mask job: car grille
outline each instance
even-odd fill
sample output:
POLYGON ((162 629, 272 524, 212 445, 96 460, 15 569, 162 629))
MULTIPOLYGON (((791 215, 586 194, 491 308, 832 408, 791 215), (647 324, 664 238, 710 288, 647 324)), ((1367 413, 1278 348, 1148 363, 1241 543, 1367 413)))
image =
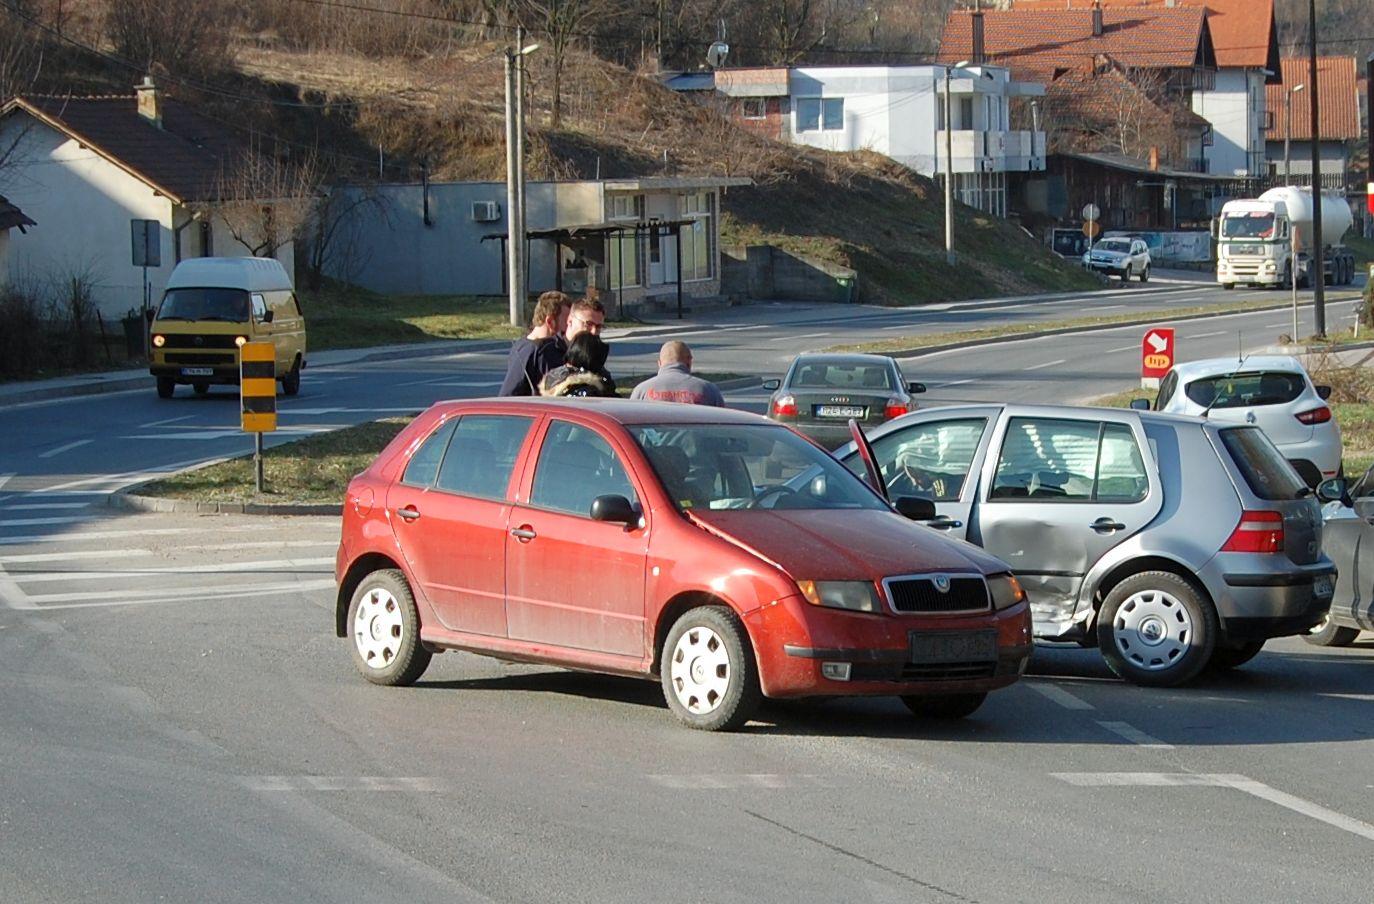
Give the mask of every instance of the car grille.
POLYGON ((224 366, 236 364, 235 356, 221 353, 166 352, 164 359, 168 364, 224 366))
POLYGON ((981 577, 965 576, 929 576, 930 577, 895 578, 884 581, 893 610, 903 613, 947 613, 977 611, 985 611, 991 606, 985 581, 981 577), (943 578, 948 581, 948 589, 943 592, 936 582, 943 578))
POLYGON ((231 349, 236 348, 237 336, 224 334, 195 335, 175 334, 165 334, 169 347, 181 349, 231 349))

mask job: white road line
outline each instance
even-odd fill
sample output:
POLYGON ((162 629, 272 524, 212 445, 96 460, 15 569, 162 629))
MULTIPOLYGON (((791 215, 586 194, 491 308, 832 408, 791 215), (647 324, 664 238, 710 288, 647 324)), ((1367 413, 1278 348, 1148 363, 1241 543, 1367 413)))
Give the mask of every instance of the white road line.
MULTIPOLYGON (((128 537, 186 535, 187 531, 183 528, 159 528, 155 529, 139 529, 92 531, 58 534, 38 534, 0 537, 0 545, 11 545, 48 542, 75 543, 102 540, 117 540, 128 537)), ((262 525, 233 527, 217 525, 215 533, 248 533, 261 534, 266 528, 262 525)), ((293 523, 293 530, 300 531, 300 525, 306 522, 298 518, 293 523)), ((332 542, 337 543, 338 531, 337 526, 331 526, 334 538, 332 542)), ((88 519, 69 519, 73 521, 79 521, 88 519)))
POLYGON ((1321 697, 1356 701, 1363 702, 1374 702, 1374 694, 1359 694, 1337 693, 1320 693, 1321 697))
POLYGON ((44 459, 48 459, 88 444, 92 443, 94 439, 84 439, 71 442, 39 454, 39 458, 44 459))
POLYGON ((241 780, 249 790, 259 792, 338 791, 356 792, 363 791, 437 793, 445 793, 450 790, 450 781, 440 778, 420 777, 359 776, 245 776, 241 780))
POLYGON ((812 338, 817 338, 826 337, 832 335, 830 332, 806 334, 792 336, 781 336, 766 340, 770 343, 792 341, 799 341, 812 338))
POLYGON ((176 550, 218 551, 239 550, 255 548, 335 548, 339 545, 337 538, 318 541, 303 540, 287 541, 252 541, 236 543, 185 545, 177 545, 176 550))
POLYGON ((93 592, 29 595, 24 598, 26 605, 18 608, 39 609, 93 608, 184 600, 196 601, 206 599, 234 598, 291 592, 305 592, 334 588, 335 584, 332 578, 307 581, 296 581, 265 584, 245 584, 217 590, 199 590, 195 588, 164 588, 156 590, 101 591, 93 592))
POLYGON ((1090 710, 1094 709, 1093 705, 1064 689, 1052 684, 1031 681, 1026 683, 1030 689, 1040 694, 1063 708, 1071 710, 1090 710))
POLYGON ((184 415, 186 416, 175 417, 147 423, 140 425, 138 429, 148 429, 180 422, 194 418, 196 415, 184 415))
POLYGON ((1267 329, 1278 328, 1286 326, 1291 326, 1291 321, 1282 322, 1270 324, 1264 324, 1263 327, 1267 329))
POLYGON ((1097 721, 1099 726, 1137 745, 1153 749, 1174 749, 1172 745, 1166 743, 1145 733, 1125 722, 1109 721, 1097 721))
POLYGON ((1276 789, 1263 783, 1238 774, 1142 773, 1053 773, 1052 777, 1078 787, 1218 787, 1238 790, 1360 837, 1374 841, 1374 826, 1317 804, 1276 789))
POLYGON ((1106 350, 1105 353, 1113 353, 1130 350, 1138 350, 1142 347, 1138 343, 1134 343, 1129 345, 1106 350))
POLYGON ((1199 339, 1210 338, 1229 334, 1229 331, 1223 331, 1217 331, 1200 334, 1188 335, 1181 338, 1186 339, 1199 339))
POLYGON ((0 520, 0 528, 9 527, 37 526, 82 523, 88 522, 90 518, 80 517, 54 517, 50 518, 28 518, 0 520))
POLYGON ((17 511, 72 509, 82 509, 90 507, 91 503, 85 502, 64 502, 62 503, 26 503, 0 506, 0 511, 8 512, 17 511))
POLYGON ((10 578, 21 585, 69 581, 108 580, 154 576, 184 576, 241 572, 246 573, 262 573, 281 568, 306 569, 316 566, 334 564, 333 556, 304 559, 285 559, 218 563, 210 565, 133 568, 127 570, 82 572, 78 571, 65 571, 28 573, 9 571, 10 578))
POLYGON ((1123 304, 1117 304, 1113 305, 1109 305, 1086 308, 1082 309, 1084 312, 1095 311, 1103 311, 1117 309, 1125 307, 1127 306, 1123 304))
POLYGON ((885 331, 908 330, 917 328, 920 325, 905 323, 896 325, 881 327, 880 330, 885 331))
MULTIPOLYGON (((152 555, 152 550, 144 548, 68 551, 58 553, 46 553, 0 556, 0 566, 12 564, 29 564, 56 561, 68 561, 76 559, 121 559, 148 555, 152 555)), ((178 547, 179 550, 190 547, 178 547)))
POLYGON ((1032 371, 1060 365, 1066 363, 1066 359, 1059 359, 1023 368, 1023 371, 1032 371))
POLYGON ((939 389, 976 382, 976 378, 967 378, 969 379, 964 379, 941 383, 933 384, 927 384, 929 388, 939 389))
POLYGON ((12 472, 10 473, 6 473, 0 474, 0 488, 2 488, 16 475, 12 472))
POLYGON ((744 788, 781 790, 801 787, 810 788, 834 788, 840 785, 834 778, 815 774, 709 774, 649 774, 645 776, 648 781, 656 785, 677 790, 718 790, 744 788))

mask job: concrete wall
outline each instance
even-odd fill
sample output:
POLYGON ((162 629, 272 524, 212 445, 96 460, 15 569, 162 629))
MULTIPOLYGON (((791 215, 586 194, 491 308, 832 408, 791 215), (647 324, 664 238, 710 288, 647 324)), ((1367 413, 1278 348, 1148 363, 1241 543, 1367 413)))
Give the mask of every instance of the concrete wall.
MULTIPOLYGON (((340 245, 326 269, 326 275, 385 294, 451 294, 500 295, 505 291, 501 240, 482 241, 483 236, 508 232, 506 189, 504 182, 430 183, 428 226, 424 221, 424 187, 419 183, 388 185, 366 190, 374 199, 356 208, 340 231, 340 245), (495 201, 501 214, 497 220, 482 223, 471 218, 474 202, 495 201)), ((528 230, 539 230, 563 224, 600 222, 600 186, 594 183, 532 183, 527 183, 526 216, 528 230)), ((530 246, 528 287, 532 293, 553 287, 555 280, 553 245, 535 240, 530 246)), ((336 189, 352 200, 360 196, 365 189, 336 189)))
POLYGON ((721 293, 731 296, 742 296, 760 300, 847 302, 858 300, 857 272, 853 269, 794 254, 769 245, 757 245, 748 247, 723 249, 721 293))
POLYGON ((1195 91, 1193 95, 1193 110, 1213 125, 1213 144, 1203 149, 1209 173, 1228 176, 1249 174, 1249 152, 1262 150, 1264 146, 1263 125, 1265 108, 1264 75, 1254 70, 1228 68, 1217 71, 1214 90, 1195 91))
MULTIPOLYGON (((10 236, 9 269, 14 281, 53 297, 60 293, 62 284, 73 275, 85 275, 93 283, 93 296, 106 320, 123 316, 129 309, 141 307, 143 296, 143 269, 132 266, 131 219, 156 220, 160 225, 160 266, 148 270, 150 300, 156 305, 177 258, 173 227, 189 220, 191 216, 145 183, 72 140, 20 113, 0 122, 0 146, 18 140, 15 152, 0 175, 0 191, 43 227, 10 236)), ((215 253, 222 256, 248 256, 248 250, 230 241, 222 223, 215 228, 215 253)), ((183 256, 197 256, 200 243, 196 226, 183 231, 183 256)), ((277 255, 291 273, 294 268, 293 249, 289 243, 277 255)))

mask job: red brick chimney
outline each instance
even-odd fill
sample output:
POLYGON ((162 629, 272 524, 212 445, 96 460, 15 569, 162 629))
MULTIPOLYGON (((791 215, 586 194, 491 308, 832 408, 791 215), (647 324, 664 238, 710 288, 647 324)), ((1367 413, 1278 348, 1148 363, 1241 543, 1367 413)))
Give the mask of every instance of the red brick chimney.
POLYGON ((985 44, 984 17, 980 3, 976 3, 975 8, 971 15, 972 41, 971 62, 975 64, 981 64, 985 62, 985 44))

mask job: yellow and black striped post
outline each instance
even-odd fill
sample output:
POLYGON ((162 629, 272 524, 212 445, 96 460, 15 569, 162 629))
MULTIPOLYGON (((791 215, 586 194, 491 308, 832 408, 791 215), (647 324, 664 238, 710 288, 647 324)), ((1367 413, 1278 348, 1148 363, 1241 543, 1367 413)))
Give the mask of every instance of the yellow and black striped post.
POLYGON ((254 456, 256 491, 261 494, 264 490, 263 481, 262 433, 277 430, 276 404, 275 347, 271 342, 247 342, 240 348, 241 429, 255 434, 255 451, 254 456))

